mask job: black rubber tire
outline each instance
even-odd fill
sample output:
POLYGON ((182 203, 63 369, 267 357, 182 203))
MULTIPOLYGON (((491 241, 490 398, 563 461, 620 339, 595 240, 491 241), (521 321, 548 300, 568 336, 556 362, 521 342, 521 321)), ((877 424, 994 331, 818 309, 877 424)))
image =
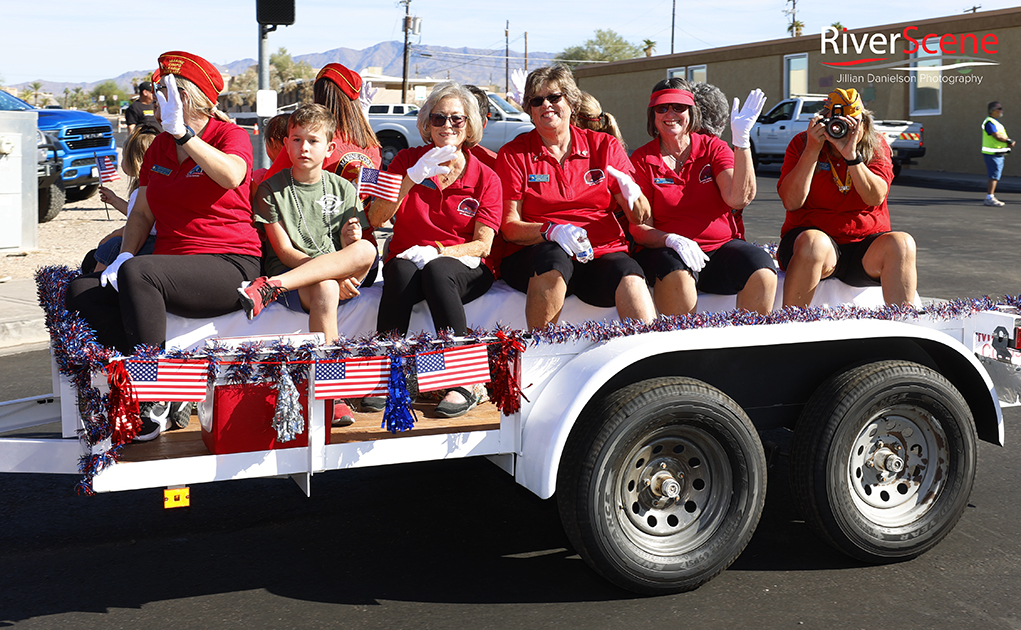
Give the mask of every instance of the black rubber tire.
POLYGON ((74 202, 83 201, 93 196, 97 193, 100 184, 91 184, 83 186, 69 189, 66 192, 67 201, 74 202))
POLYGON ((38 194, 38 221, 40 224, 52 220, 58 216, 62 209, 65 202, 65 191, 57 184, 52 184, 46 188, 39 189, 38 194))
POLYGON ((791 444, 790 480, 795 503, 807 523, 828 544, 850 556, 871 563, 886 563, 914 558, 935 546, 953 529, 966 508, 974 480, 977 463, 977 436, 971 411, 963 397, 947 379, 928 367, 905 361, 883 361, 859 366, 832 377, 813 394, 797 424, 791 444))
POLYGON ((902 164, 898 162, 894 162, 892 170, 894 178, 896 178, 900 175, 902 168, 902 164))
POLYGON ((702 585, 731 565, 749 543, 761 515, 766 493, 766 463, 762 445, 752 424, 742 409, 722 392, 693 378, 655 378, 622 388, 590 408, 579 419, 566 445, 559 469, 557 495, 561 519, 574 548, 595 571, 614 584, 636 593, 657 594, 689 591, 702 585), (678 482, 674 494, 665 494, 667 486, 657 474, 678 482))
POLYGON ((378 139, 381 145, 381 164, 383 168, 387 167, 398 152, 408 147, 408 143, 404 137, 398 133, 386 131, 379 134, 378 139))

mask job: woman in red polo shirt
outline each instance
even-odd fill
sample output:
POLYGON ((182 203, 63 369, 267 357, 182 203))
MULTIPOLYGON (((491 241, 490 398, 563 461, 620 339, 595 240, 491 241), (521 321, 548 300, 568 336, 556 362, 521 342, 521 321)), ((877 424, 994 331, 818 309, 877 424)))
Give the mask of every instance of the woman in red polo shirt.
POLYGON ((689 313, 696 309, 697 291, 737 296, 737 308, 766 314, 771 311, 776 291, 777 275, 771 256, 760 248, 742 240, 741 229, 732 211, 745 208, 756 195, 756 182, 750 150, 749 133, 766 99, 758 89, 752 92, 739 112, 735 104, 731 117, 735 151, 714 135, 691 132, 702 127, 701 112, 686 80, 672 77, 655 84, 647 111, 647 129, 653 140, 633 153, 631 158, 636 170, 635 179, 652 204, 652 219, 630 229, 637 244, 644 247, 635 254, 654 290, 655 304, 661 314, 674 315, 689 313))
POLYGON ((512 287, 526 294, 526 322, 532 330, 557 322, 566 297, 573 294, 590 305, 616 308, 621 319, 652 321, 656 312, 641 267, 627 254, 628 244, 614 213, 620 205, 630 223, 641 223, 649 214, 648 202, 628 174, 634 171, 620 142, 614 136, 570 125, 572 114, 581 108, 582 95, 569 69, 561 65, 536 69, 526 79, 524 101, 536 128, 505 145, 499 153, 497 167, 504 190, 504 214, 502 232, 508 244, 501 268, 502 278, 512 287))
POLYGON ((835 277, 852 286, 881 286, 887 304, 905 304, 914 301, 917 283, 915 242, 908 233, 891 231, 887 199, 893 176, 889 145, 874 129, 872 113, 865 109, 859 93, 853 89, 836 89, 829 94, 826 108, 810 122, 809 129, 795 136, 788 145, 778 184, 778 192, 787 211, 777 255, 781 268, 786 270, 783 293, 784 306, 806 307, 810 304, 821 278, 835 277), (848 127, 845 135, 835 139, 822 121, 836 105, 841 107, 843 115, 837 117, 848 127))
MULTIPOLYGON (((483 295, 493 284, 494 275, 486 260, 500 224, 502 199, 500 183, 495 173, 468 150, 481 140, 483 128, 477 100, 467 89, 455 83, 442 83, 433 90, 418 114, 418 128, 427 145, 401 150, 390 164, 388 173, 403 177, 397 202, 377 198, 368 211, 370 222, 376 227, 395 217, 393 234, 383 269, 384 282, 376 326, 379 332, 395 331, 403 335, 408 332, 413 305, 423 300, 428 303, 436 330, 451 329, 456 336, 468 333, 464 305, 483 295)), ((436 414, 446 417, 460 416, 476 405, 480 393, 461 387, 452 389, 436 408, 436 414)), ((363 402, 363 406, 379 406, 379 401, 363 402)))
MULTIPOLYGON (((65 297, 69 310, 78 311, 97 331, 99 341, 129 355, 139 345, 160 346, 165 342, 167 313, 194 318, 215 317, 241 308, 235 287, 259 277, 261 248, 259 237, 253 225, 247 185, 251 173, 252 145, 245 130, 220 118, 214 104, 224 82, 218 70, 207 61, 190 53, 175 51, 159 56, 160 86, 157 91, 163 130, 147 151, 140 170, 137 201, 125 227, 119 256, 104 271, 81 276, 70 283, 65 297), (153 255, 134 257, 155 223, 158 235, 153 255)), ((144 416, 139 441, 159 436, 160 426, 144 416)))

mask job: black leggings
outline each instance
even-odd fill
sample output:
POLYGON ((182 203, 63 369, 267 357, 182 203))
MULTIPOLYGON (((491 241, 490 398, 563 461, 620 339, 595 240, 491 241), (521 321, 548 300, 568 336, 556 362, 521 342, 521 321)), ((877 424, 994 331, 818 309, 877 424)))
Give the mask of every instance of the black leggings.
POLYGON ((396 331, 402 335, 408 332, 413 306, 425 299, 431 311, 434 326, 437 331, 450 327, 456 335, 464 335, 467 331, 466 317, 463 306, 486 293, 495 281, 492 273, 484 264, 472 270, 453 257, 441 256, 428 263, 421 271, 413 262, 394 257, 383 266, 383 290, 377 317, 377 332, 396 331))
POLYGON ((145 344, 160 347, 166 342, 166 317, 167 313, 190 318, 206 318, 220 316, 241 308, 237 291, 243 281, 250 281, 259 276, 260 260, 255 256, 231 254, 194 254, 190 255, 146 255, 129 259, 118 270, 119 293, 110 286, 101 287, 99 272, 78 277, 69 284, 65 299, 68 310, 80 312, 87 322, 95 328, 100 342, 127 355, 133 353, 136 345, 145 344))

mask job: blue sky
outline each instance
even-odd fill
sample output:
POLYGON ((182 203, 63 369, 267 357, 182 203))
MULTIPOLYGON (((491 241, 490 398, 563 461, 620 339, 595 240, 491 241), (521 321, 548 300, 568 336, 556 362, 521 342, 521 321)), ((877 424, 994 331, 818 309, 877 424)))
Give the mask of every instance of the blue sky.
MULTIPOLYGON (((104 0, 98 3, 79 0, 49 0, 39 3, 2 0, 3 32, 0 38, 0 79, 6 85, 38 80, 88 83, 137 70, 151 70, 159 53, 176 49, 192 51, 220 64, 257 56, 258 27, 255 21, 255 0, 104 0)), ((573 0, 563 1, 515 0, 499 3, 459 0, 411 0, 411 14, 422 18, 422 33, 411 42, 448 47, 503 48, 505 23, 510 21, 511 50, 524 50, 524 32, 528 33, 528 50, 555 53, 590 38, 596 29, 611 28, 635 44, 650 38, 658 43, 654 54, 670 53, 672 0, 573 0)), ((285 46, 292 55, 321 52, 340 47, 362 49, 383 41, 402 40, 401 21, 405 10, 394 0, 296 0, 296 24, 269 34, 270 51, 285 46)), ((678 0, 674 51, 681 52, 786 37, 788 4, 780 0, 678 0)), ((970 3, 957 0, 899 3, 882 0, 861 0, 855 3, 800 0, 797 18, 806 24, 806 33, 815 33, 835 20, 852 29, 959 14, 970 3)), ((1009 2, 982 0, 982 12, 1014 6, 1009 2)))

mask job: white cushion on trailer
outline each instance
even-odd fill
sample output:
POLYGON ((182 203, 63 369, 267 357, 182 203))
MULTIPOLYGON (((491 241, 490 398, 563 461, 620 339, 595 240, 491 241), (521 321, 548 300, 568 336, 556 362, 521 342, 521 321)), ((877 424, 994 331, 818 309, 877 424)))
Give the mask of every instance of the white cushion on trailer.
MULTIPOLYGON (((242 310, 211 319, 190 319, 172 315, 167 316, 167 349, 195 350, 203 346, 206 339, 217 337, 246 337, 259 335, 298 334, 308 332, 308 315, 287 309, 280 303, 270 305, 251 322, 242 310)), ((493 330, 498 324, 513 329, 525 329, 525 295, 511 288, 502 281, 497 281, 485 295, 465 306, 468 327, 493 330)), ((361 291, 359 297, 340 303, 338 310, 338 330, 349 339, 375 333, 376 313, 383 288, 377 285, 361 291)), ((821 281, 812 306, 834 306, 845 303, 868 307, 881 306, 884 302, 880 287, 853 287, 834 279, 821 281)), ((619 318, 616 309, 593 307, 572 296, 567 298, 560 318, 560 322, 609 321, 619 318)), ((736 297, 731 295, 699 294, 697 308, 698 312, 727 311, 735 309, 736 297)), ((435 334, 429 309, 424 301, 416 305, 412 314, 410 331, 435 334)), ((782 283, 784 274, 780 271, 775 305, 782 305, 782 283)))

